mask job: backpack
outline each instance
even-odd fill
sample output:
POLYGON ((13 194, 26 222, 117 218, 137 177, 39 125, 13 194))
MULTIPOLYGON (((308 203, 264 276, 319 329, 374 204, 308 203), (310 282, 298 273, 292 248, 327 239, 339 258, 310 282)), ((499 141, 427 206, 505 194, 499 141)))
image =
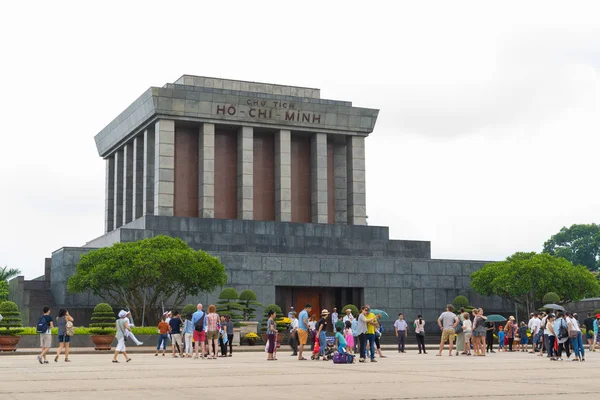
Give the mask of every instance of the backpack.
POLYGON ((205 321, 206 314, 203 313, 202 317, 195 323, 194 327, 196 331, 200 332, 204 331, 204 319, 205 321))
POLYGON ((67 321, 66 324, 66 328, 65 332, 67 336, 73 336, 74 334, 75 329, 72 321, 67 321))
POLYGON ((49 325, 44 315, 39 318, 36 328, 36 332, 42 334, 48 333, 47 332, 49 328, 49 325))
POLYGON ((564 320, 562 320, 559 327, 558 335, 557 335, 559 340, 566 338, 570 335, 569 334, 566 324, 563 324, 564 320))

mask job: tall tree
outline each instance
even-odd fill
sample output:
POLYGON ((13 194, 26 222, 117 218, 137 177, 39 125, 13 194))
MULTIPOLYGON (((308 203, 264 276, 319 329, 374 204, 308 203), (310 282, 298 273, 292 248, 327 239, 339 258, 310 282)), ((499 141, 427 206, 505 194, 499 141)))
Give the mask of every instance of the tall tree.
POLYGON ((567 259, 576 265, 583 265, 592 271, 598 271, 600 267, 599 257, 600 255, 600 225, 594 224, 580 224, 578 225, 573 225, 569 228, 564 227, 556 234, 544 243, 544 253, 567 259))
POLYGON ((509 299, 530 311, 541 305, 544 295, 549 292, 556 292, 564 303, 600 295, 600 284, 594 275, 583 266, 575 266, 566 259, 554 257, 548 254, 525 253, 519 252, 509 257, 504 261, 486 264, 482 269, 471 274, 471 288, 481 295, 498 295, 509 299))
POLYGON ((195 251, 182 240, 161 235, 150 239, 127 243, 117 243, 112 246, 94 250, 83 256, 77 266, 76 273, 68 280, 68 290, 75 293, 89 290, 111 304, 123 307, 129 307, 134 317, 139 320, 144 313, 150 323, 158 316, 162 304, 168 304, 178 308, 188 296, 194 296, 201 292, 210 292, 226 283, 227 277, 223 264, 216 258, 202 251, 195 251))
POLYGON ((21 274, 22 273, 19 269, 13 268, 8 268, 8 266, 0 268, 0 302, 8 300, 9 288, 8 281, 21 274))

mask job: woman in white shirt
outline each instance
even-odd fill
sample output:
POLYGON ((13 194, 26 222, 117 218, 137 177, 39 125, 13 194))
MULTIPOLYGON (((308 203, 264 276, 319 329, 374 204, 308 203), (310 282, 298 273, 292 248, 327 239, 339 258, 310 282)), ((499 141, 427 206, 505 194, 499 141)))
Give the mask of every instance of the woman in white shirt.
POLYGON ((462 324, 463 328, 464 336, 464 351, 467 355, 471 355, 470 348, 470 341, 472 334, 472 323, 469 318, 469 314, 468 312, 464 312, 463 316, 464 320, 462 324))
POLYGON ((575 354, 575 358, 571 361, 585 361, 585 352, 582 335, 577 319, 573 318, 572 313, 567 313, 567 317, 566 319, 568 326, 569 336, 573 350, 575 354))
POLYGON ((416 320, 414 322, 415 332, 418 345, 419 353, 420 354, 427 354, 425 347, 424 339, 425 337, 425 331, 424 327, 425 325, 425 321, 423 320, 421 315, 418 315, 416 320))

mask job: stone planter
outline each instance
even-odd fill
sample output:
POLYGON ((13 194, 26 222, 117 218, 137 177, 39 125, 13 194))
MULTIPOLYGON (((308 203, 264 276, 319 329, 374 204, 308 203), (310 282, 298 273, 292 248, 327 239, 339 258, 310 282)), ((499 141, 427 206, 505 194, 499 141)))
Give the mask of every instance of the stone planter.
POLYGON ((247 341, 248 346, 254 346, 256 341, 255 339, 246 339, 247 341))
POLYGON ((90 335, 90 337, 95 346, 95 350, 111 350, 111 345, 115 337, 115 335, 90 335))
POLYGON ((233 346, 239 346, 241 342, 240 340, 241 334, 241 328, 234 328, 233 333, 233 346))
POLYGON ((0 336, 0 351, 16 351, 17 344, 18 344, 21 338, 21 336, 0 336))
MULTIPOLYGON (((255 321, 243 321, 240 323, 241 327, 239 328, 240 332, 240 337, 244 337, 245 339, 246 334, 251 333, 258 333, 257 327, 259 322, 255 321)), ((234 331, 235 333, 235 328, 234 331)))

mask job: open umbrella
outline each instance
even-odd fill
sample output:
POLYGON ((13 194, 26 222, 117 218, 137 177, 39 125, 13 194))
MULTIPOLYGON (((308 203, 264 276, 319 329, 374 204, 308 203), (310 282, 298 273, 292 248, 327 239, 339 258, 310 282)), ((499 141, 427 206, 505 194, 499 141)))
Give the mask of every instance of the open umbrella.
POLYGON ((377 309, 371 309, 370 312, 376 315, 381 315, 381 319, 384 320, 390 319, 389 318, 389 316, 385 311, 377 309))
POLYGON ((492 314, 494 315, 488 315, 486 321, 489 322, 504 322, 508 320, 506 318, 502 316, 497 314, 492 314))
POLYGON ((559 305, 555 304, 547 304, 542 307, 545 309, 556 310, 565 312, 565 308, 559 305))

